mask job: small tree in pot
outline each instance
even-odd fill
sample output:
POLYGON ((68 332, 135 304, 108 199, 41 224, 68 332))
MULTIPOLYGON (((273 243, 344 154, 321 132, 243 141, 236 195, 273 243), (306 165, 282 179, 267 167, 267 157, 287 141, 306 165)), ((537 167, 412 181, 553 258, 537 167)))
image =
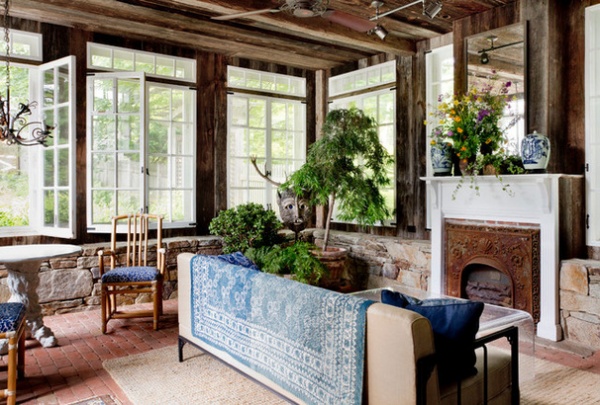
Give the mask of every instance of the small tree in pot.
POLYGON ((291 189, 298 195, 309 195, 309 204, 327 206, 323 252, 328 250, 331 220, 336 203, 340 202, 338 211, 340 220, 355 221, 362 225, 371 225, 391 217, 380 188, 389 184, 387 173, 394 159, 380 143, 375 120, 356 108, 332 110, 328 113, 322 129, 322 138, 316 141, 309 149, 306 162, 298 171, 294 172, 282 187, 291 189))

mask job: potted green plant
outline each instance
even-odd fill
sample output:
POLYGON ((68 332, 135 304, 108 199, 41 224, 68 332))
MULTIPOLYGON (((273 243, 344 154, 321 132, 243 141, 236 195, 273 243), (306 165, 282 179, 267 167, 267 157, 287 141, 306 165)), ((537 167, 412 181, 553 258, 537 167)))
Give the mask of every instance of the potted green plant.
POLYGON ((308 203, 314 206, 319 205, 327 207, 325 222, 325 234, 322 249, 324 253, 330 252, 329 239, 332 216, 337 203, 339 203, 338 216, 341 220, 354 221, 362 225, 371 225, 389 218, 390 214, 380 188, 389 184, 388 172, 394 160, 379 141, 376 121, 357 108, 331 110, 327 115, 322 130, 322 137, 309 147, 306 161, 281 187, 290 188, 298 195, 308 196, 308 203))
POLYGON ((219 212, 218 216, 213 218, 209 226, 209 230, 211 234, 223 237, 223 253, 231 253, 239 251, 243 253, 250 248, 259 248, 265 246, 272 246, 282 242, 283 238, 279 235, 278 231, 282 228, 282 224, 277 218, 274 211, 265 209, 262 205, 254 203, 247 203, 219 212))

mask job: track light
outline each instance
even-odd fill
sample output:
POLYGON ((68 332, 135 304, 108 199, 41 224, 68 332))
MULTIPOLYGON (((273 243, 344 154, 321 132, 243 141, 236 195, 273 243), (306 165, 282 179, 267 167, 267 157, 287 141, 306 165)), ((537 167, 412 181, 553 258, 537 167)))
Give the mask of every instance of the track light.
POLYGON ((373 33, 377 35, 381 40, 384 40, 388 34, 388 31, 382 26, 378 24, 369 32, 370 34, 373 33))
POLYGON ((485 52, 484 51, 481 55, 480 60, 481 64, 488 64, 490 60, 488 54, 485 52))
POLYGON ((442 10, 442 6, 441 2, 440 2, 435 1, 431 2, 427 5, 424 4, 423 14, 427 16, 432 19, 442 10))

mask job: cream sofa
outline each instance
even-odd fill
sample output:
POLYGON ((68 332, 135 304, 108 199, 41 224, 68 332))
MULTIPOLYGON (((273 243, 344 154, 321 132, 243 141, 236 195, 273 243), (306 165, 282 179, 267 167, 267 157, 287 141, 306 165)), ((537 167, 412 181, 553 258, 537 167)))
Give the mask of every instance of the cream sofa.
MULTIPOLYGON (((457 384, 439 385, 434 358, 435 349, 432 329, 428 320, 415 312, 380 303, 374 303, 367 309, 364 372, 363 403, 376 405, 393 404, 457 404, 457 384)), ((183 362, 182 349, 186 343, 190 343, 213 355, 268 387, 293 402, 302 403, 298 398, 261 374, 239 362, 227 352, 208 346, 193 335, 191 323, 192 301, 190 264, 193 255, 188 253, 178 255, 179 327, 179 359, 183 362)), ((518 403, 518 384, 511 384, 511 355, 489 346, 488 351, 488 404, 503 404, 518 403), (513 387, 515 396, 511 397, 513 387)), ((477 374, 464 380, 460 387, 462 404, 482 404, 484 395, 483 382, 484 378, 482 349, 477 349, 477 374)), ((303 288, 318 288, 307 285, 303 288)), ((265 273, 263 277, 274 277, 265 273)))

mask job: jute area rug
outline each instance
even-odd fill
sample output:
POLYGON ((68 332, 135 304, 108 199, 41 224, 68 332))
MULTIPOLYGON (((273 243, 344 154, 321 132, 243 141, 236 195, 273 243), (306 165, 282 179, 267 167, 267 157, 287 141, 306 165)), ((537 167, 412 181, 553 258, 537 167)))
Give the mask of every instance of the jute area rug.
MULTIPOLYGON (((286 404, 284 400, 211 356, 203 353, 187 344, 184 348, 184 363, 178 363, 177 346, 172 346, 136 355, 109 360, 103 363, 104 367, 135 405, 170 404, 286 404)), ((521 405, 559 405, 572 404, 583 405, 600 404, 600 375, 565 366, 544 360, 521 355, 521 405)))
POLYGON ((132 402, 137 405, 168 404, 172 405, 209 404, 279 405, 288 403, 280 397, 211 356, 188 344, 184 348, 184 360, 181 364, 178 360, 177 346, 171 346, 135 355, 108 360, 103 363, 104 367, 132 402))

